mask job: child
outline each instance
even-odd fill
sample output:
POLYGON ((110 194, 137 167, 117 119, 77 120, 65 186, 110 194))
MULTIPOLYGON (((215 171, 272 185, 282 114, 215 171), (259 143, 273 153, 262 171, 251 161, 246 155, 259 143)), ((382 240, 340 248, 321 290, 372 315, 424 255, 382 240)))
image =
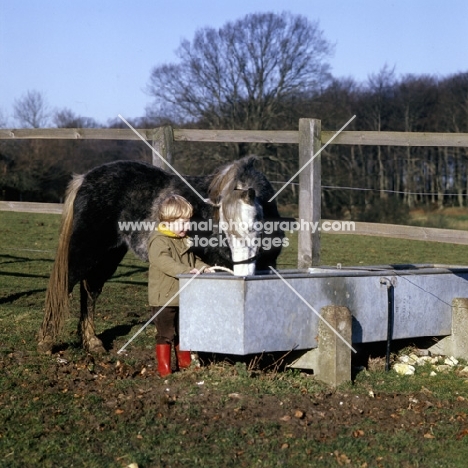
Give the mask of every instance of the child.
POLYGON ((196 274, 204 267, 204 272, 211 272, 208 266, 204 263, 190 251, 190 240, 185 236, 189 226, 189 221, 193 214, 193 207, 186 199, 179 195, 173 194, 164 199, 159 208, 159 225, 149 240, 148 246, 149 260, 150 264, 148 286, 149 304, 153 315, 170 299, 175 295, 174 299, 169 303, 155 319, 157 333, 155 350, 158 366, 158 372, 161 378, 171 374, 171 346, 174 345, 179 369, 188 368, 191 363, 190 351, 180 351, 178 341, 179 298, 178 294, 179 286, 177 275, 188 273, 196 274))

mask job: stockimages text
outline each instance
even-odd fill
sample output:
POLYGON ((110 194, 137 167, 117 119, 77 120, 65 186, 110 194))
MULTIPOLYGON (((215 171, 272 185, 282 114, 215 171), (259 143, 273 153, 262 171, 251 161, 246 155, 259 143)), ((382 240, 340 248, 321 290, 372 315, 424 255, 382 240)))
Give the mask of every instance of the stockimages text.
MULTIPOLYGON (((221 236, 208 238, 194 233, 201 232, 213 232, 214 230, 228 234, 232 233, 237 238, 237 242, 243 242, 252 247, 261 247, 266 250, 275 247, 287 247, 290 240, 286 237, 276 237, 266 238, 261 235, 271 235, 280 231, 292 233, 298 231, 302 231, 314 233, 318 232, 355 232, 355 223, 351 221, 330 221, 312 222, 304 220, 256 221, 252 223, 237 221, 215 222, 210 219, 202 221, 189 221, 187 231, 192 235, 192 241, 195 246, 204 247, 212 247, 227 246, 227 240, 221 236)), ((143 231, 152 232, 161 225, 156 221, 118 221, 119 230, 127 232, 143 231)))

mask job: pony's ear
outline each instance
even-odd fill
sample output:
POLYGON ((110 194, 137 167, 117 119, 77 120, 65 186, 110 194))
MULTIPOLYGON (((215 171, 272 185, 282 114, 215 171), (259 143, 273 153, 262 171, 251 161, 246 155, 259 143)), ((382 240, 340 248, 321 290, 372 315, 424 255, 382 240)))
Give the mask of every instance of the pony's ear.
POLYGON ((242 199, 247 202, 252 202, 255 200, 256 194, 254 189, 252 188, 248 188, 248 189, 244 191, 242 195, 242 199))

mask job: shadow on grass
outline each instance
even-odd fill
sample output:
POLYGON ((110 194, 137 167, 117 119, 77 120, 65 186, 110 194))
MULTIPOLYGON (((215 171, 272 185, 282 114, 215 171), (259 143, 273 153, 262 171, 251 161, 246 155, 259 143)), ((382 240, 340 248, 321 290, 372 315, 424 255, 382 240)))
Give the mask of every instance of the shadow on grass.
MULTIPOLYGON (((130 323, 122 325, 117 325, 108 329, 97 335, 97 337, 101 340, 106 351, 108 352, 112 350, 114 341, 120 337, 128 335, 134 326, 145 323, 137 319, 133 319, 130 323)), ((71 349, 79 350, 83 348, 82 345, 81 340, 72 339, 69 341, 63 341, 53 346, 52 350, 52 354, 59 353, 71 349)))
POLYGON ((0 255, 0 264, 2 265, 15 264, 35 262, 39 262, 52 263, 54 260, 50 258, 44 258, 42 257, 38 258, 34 258, 22 256, 4 255, 0 255))
POLYGON ((24 291, 22 292, 14 293, 2 298, 0 298, 0 304, 3 304, 12 303, 21 298, 26 297, 33 295, 37 293, 45 293, 46 289, 36 289, 34 290, 24 291))
POLYGON ((113 347, 113 343, 117 338, 128 335, 134 326, 139 324, 143 325, 145 323, 137 319, 133 319, 130 323, 122 325, 117 325, 111 328, 104 331, 97 336, 101 340, 106 351, 110 351, 113 347))
POLYGON ((212 364, 226 363, 230 365, 240 364, 245 367, 246 371, 254 372, 257 371, 261 372, 269 370, 270 371, 279 372, 284 371, 296 356, 297 351, 279 351, 275 352, 270 352, 242 355, 235 355, 219 353, 199 352, 197 354, 202 364, 206 366, 212 364))

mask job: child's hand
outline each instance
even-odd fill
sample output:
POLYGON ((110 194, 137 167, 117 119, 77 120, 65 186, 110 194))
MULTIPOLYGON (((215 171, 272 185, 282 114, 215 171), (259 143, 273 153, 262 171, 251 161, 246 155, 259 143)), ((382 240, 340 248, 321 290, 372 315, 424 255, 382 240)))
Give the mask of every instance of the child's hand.
POLYGON ((192 274, 207 273, 215 273, 215 272, 214 268, 208 267, 202 268, 204 269, 199 270, 195 268, 194 268, 188 273, 192 274))

